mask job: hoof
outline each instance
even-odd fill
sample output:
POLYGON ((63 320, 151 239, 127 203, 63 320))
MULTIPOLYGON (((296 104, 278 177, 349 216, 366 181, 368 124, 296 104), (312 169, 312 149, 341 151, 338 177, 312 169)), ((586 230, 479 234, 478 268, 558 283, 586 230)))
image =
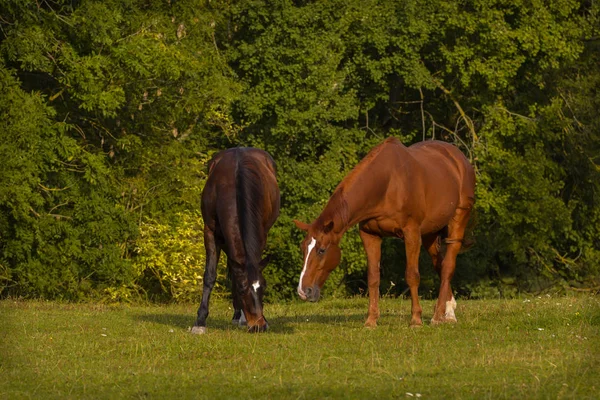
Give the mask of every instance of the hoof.
POLYGON ((364 327, 369 328, 376 328, 377 326, 377 322, 374 320, 367 320, 364 325, 364 327))
POLYGON ((232 319, 232 324, 236 326, 242 327, 247 325, 247 320, 246 322, 245 314, 240 310, 236 310, 232 319))
POLYGON ((193 326, 190 332, 193 334, 200 335, 205 334, 206 332, 206 327, 200 326, 193 326))
POLYGON ((438 325, 448 323, 456 323, 457 321, 455 317, 453 316, 445 316, 442 318, 432 318, 431 323, 433 325, 438 325))
POLYGON ((424 325, 423 324, 421 320, 417 321, 411 321, 411 323, 409 325, 410 328, 420 328, 424 325))
POLYGON ((434 308, 434 316, 431 321, 431 325, 437 325, 445 323, 456 323, 457 321, 455 314, 455 310, 457 305, 453 296, 451 300, 446 302, 445 307, 445 311, 439 310, 436 303, 436 305, 434 308))
POLYGON ((238 326, 241 327, 247 326, 247 321, 244 313, 242 312, 238 322, 238 326))
POLYGON ((453 315, 451 316, 447 316, 444 318, 444 322, 447 323, 457 323, 457 320, 455 316, 453 315))

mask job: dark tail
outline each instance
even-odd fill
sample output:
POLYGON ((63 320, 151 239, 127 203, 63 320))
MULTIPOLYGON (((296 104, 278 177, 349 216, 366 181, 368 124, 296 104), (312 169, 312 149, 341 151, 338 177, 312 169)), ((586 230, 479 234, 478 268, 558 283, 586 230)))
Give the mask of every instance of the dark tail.
POLYGON ((236 180, 238 213, 242 238, 246 255, 246 265, 249 283, 250 285, 259 278, 259 266, 262 252, 261 245, 263 234, 263 229, 261 221, 262 213, 261 207, 264 203, 264 196, 261 178, 257 167, 256 162, 253 158, 245 157, 242 153, 238 155, 236 180))

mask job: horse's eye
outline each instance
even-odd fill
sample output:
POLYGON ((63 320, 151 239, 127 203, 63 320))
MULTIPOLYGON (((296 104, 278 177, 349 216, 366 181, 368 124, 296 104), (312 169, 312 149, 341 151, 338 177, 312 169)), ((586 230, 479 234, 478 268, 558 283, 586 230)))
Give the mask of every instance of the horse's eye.
POLYGON ((320 248, 317 250, 317 254, 319 255, 323 255, 325 253, 326 249, 324 248, 320 248))

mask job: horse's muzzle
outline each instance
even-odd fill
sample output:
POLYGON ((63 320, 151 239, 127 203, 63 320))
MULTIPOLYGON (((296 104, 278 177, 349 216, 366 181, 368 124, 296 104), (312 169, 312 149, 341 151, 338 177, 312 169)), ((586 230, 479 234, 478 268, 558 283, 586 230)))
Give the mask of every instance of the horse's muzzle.
POLYGON ((258 325, 248 326, 248 330, 247 328, 248 333, 258 333, 265 332, 268 330, 269 326, 268 322, 265 318, 264 321, 264 325, 258 325))
POLYGON ((320 290, 318 286, 314 285, 315 286, 305 288, 302 292, 304 295, 304 297, 300 296, 303 300, 306 300, 311 302, 315 302, 319 300, 320 296, 320 290))

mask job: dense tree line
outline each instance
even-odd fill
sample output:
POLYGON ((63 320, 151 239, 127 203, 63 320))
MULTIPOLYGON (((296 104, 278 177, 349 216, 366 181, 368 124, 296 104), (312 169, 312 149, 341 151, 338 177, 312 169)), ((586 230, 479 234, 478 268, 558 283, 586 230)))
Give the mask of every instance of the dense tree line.
MULTIPOLYGON (((291 219, 315 219, 340 179, 376 144, 392 134, 408 144, 433 138, 456 143, 476 166, 478 185, 471 249, 459 257, 455 285, 459 294, 479 297, 561 288, 594 289, 600 284, 600 33, 597 3, 585 1, 441 1, 382 1, 360 0, 302 1, 49 0, 26 1, 6 0, 0 4, 0 286, 1 295, 70 299, 105 298, 198 299, 204 264, 199 199, 206 175, 205 164, 215 151, 234 146, 255 146, 269 151, 277 161, 283 211, 268 240, 272 261, 266 272, 270 298, 291 298, 301 266, 300 237, 291 219)), ((359 293, 365 289, 365 259, 357 233, 351 230, 344 239, 342 264, 328 282, 329 292, 359 293)), ((402 294, 404 253, 399 241, 384 241, 382 293, 402 294)), ((424 296, 435 290, 433 270, 425 256, 422 267, 424 296)), ((218 284, 227 284, 223 268, 218 284)))

